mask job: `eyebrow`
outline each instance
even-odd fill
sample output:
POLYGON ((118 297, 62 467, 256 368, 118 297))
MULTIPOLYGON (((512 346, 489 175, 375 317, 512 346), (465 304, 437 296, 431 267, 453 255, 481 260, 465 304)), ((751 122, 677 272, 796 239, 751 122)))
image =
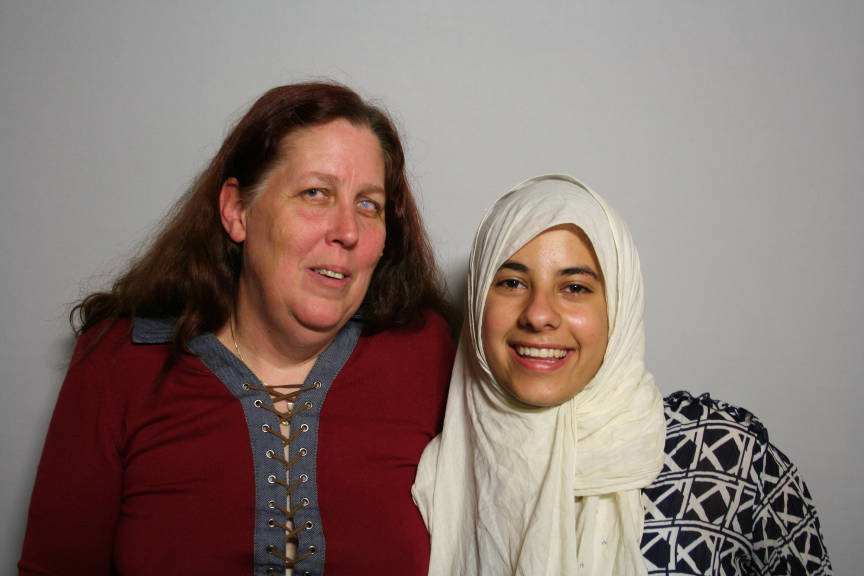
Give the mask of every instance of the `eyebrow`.
MULTIPOLYGON (((558 276, 583 275, 587 275, 599 281, 600 279, 598 274, 591 268, 584 266, 567 267, 559 271, 558 276)), ((500 266, 499 270, 506 269, 525 273, 529 272, 529 268, 521 263, 513 261, 507 261, 500 266)))
MULTIPOLYGON (((303 177, 306 178, 311 176, 321 180, 328 186, 335 187, 341 184, 341 179, 333 175, 323 172, 313 171, 306 173, 303 177)), ((372 193, 379 193, 386 196, 385 188, 372 184, 367 187, 363 188, 362 192, 367 194, 372 193)))

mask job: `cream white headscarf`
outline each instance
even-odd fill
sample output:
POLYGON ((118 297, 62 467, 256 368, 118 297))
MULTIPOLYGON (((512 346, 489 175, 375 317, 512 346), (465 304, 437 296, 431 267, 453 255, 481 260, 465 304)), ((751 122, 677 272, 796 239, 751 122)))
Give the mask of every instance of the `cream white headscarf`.
POLYGON ((602 198, 568 175, 547 175, 528 180, 498 200, 488 211, 476 235, 469 263, 466 324, 461 337, 452 376, 443 430, 423 452, 412 492, 430 532, 432 545, 430 572, 432 576, 475 575, 598 575, 621 576, 647 573, 640 549, 644 517, 640 489, 650 484, 663 467, 665 434, 662 396, 644 366, 644 295, 638 255, 626 225, 602 198), (483 353, 481 329, 486 295, 498 267, 528 242, 549 227, 570 223, 579 226, 592 242, 604 276, 609 324, 609 344, 600 370, 578 395, 558 407, 538 408, 522 406, 496 384, 483 353))

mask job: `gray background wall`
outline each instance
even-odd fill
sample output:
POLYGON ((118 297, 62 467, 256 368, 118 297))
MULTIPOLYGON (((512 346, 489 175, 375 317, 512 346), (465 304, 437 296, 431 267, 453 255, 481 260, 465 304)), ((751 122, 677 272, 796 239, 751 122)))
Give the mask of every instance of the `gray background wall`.
POLYGON ((861 183, 864 173, 864 2, 769 0, 757 2, 630 1, 604 2, 342 2, 18 2, 0 2, 0 231, 0 571, 13 574, 38 457, 72 342, 65 319, 71 302, 108 282, 217 148, 227 128, 260 93, 275 84, 324 77, 344 82, 388 106, 404 133, 412 180, 453 293, 459 295, 470 238, 486 206, 517 181, 550 170, 572 173, 606 196, 629 222, 640 248, 647 283, 649 364, 662 390, 704 392, 747 407, 761 417, 776 444, 797 463, 817 502, 837 574, 853 574, 862 563, 862 455, 864 383, 864 308, 859 301, 864 285, 861 183))

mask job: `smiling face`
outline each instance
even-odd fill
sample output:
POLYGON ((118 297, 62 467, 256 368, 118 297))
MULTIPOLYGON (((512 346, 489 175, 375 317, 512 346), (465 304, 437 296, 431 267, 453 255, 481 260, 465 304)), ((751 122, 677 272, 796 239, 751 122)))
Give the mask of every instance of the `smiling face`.
POLYGON ((487 361, 497 382, 523 403, 535 406, 553 406, 565 402, 580 392, 596 373, 603 361, 608 340, 608 318, 602 273, 590 242, 576 226, 568 225, 551 228, 538 235, 509 258, 498 270, 487 295, 482 326, 482 340, 487 361))
POLYGON ((281 160, 266 178, 248 207, 239 207, 232 213, 232 198, 240 197, 231 188, 231 179, 223 187, 223 222, 232 240, 243 243, 243 262, 238 291, 238 312, 273 336, 284 337, 303 345, 321 338, 331 339, 361 305, 385 243, 385 164, 378 138, 368 128, 341 119, 295 131, 281 144, 281 160))

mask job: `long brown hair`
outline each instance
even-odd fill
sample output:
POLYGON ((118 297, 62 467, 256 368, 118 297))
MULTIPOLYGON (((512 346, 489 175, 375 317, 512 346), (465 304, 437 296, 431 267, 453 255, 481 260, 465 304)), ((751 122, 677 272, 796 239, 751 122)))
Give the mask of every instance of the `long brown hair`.
POLYGON ((74 307, 69 318, 77 335, 104 321, 105 331, 118 317, 176 317, 170 366, 179 359, 195 336, 222 328, 232 314, 241 265, 241 247, 230 239, 222 226, 219 210, 219 195, 223 183, 232 176, 238 180, 243 202, 251 202, 253 193, 279 159, 280 145, 295 130, 341 119, 369 128, 379 139, 385 160, 385 207, 386 239, 383 254, 374 272, 362 307, 367 333, 421 322, 424 307, 439 312, 452 324, 454 318, 444 293, 443 282, 407 180, 403 148, 395 127, 384 111, 363 101, 355 92, 341 85, 324 83, 304 83, 273 88, 261 96, 232 130, 209 165, 174 206, 147 250, 130 264, 109 291, 90 294, 74 307))

